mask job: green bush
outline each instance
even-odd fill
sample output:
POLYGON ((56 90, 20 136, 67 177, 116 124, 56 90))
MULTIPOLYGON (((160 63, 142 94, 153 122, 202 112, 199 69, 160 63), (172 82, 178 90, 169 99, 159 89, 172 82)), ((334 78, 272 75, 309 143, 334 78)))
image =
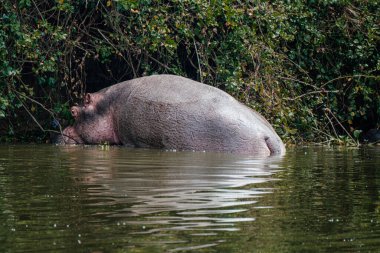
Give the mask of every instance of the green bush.
POLYGON ((380 30, 379 23, 380 3, 376 1, 341 1, 337 0, 303 1, 276 1, 180 0, 162 1, 140 0, 75 1, 65 0, 49 1, 15 0, 2 3, 0 9, 0 141, 33 139, 45 140, 48 136, 41 129, 52 129, 51 122, 56 119, 67 123, 69 105, 79 100, 86 90, 95 90, 123 80, 158 73, 168 73, 182 75, 221 88, 264 115, 274 126, 280 135, 289 142, 312 141, 316 142, 329 141, 345 142, 356 139, 360 131, 380 126, 380 91, 379 82, 380 60, 379 46, 380 30), (34 121, 35 128, 25 126, 34 121))

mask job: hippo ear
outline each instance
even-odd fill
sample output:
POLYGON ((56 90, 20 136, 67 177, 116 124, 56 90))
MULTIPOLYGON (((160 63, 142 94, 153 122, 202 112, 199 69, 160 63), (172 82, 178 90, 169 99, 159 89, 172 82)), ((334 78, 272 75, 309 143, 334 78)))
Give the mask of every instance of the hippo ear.
POLYGON ((85 105, 86 104, 90 104, 92 101, 92 95, 90 93, 86 93, 84 100, 85 105))

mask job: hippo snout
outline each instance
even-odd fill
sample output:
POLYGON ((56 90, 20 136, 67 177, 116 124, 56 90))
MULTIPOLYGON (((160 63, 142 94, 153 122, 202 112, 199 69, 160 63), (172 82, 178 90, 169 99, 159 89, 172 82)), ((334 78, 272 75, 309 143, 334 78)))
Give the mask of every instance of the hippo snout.
POLYGON ((74 127, 70 126, 63 130, 62 135, 59 135, 53 142, 53 143, 61 145, 64 144, 83 144, 84 142, 80 136, 78 134, 74 127))

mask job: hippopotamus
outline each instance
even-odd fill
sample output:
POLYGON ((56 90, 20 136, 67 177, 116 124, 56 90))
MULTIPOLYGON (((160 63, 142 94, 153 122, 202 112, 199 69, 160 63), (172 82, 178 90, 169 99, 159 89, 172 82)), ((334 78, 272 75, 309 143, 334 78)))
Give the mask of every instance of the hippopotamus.
POLYGON ((87 93, 84 98, 83 105, 71 107, 71 113, 75 120, 74 124, 65 128, 58 142, 68 144, 112 144, 123 145, 131 147, 158 148, 170 150, 184 150, 218 152, 227 152, 269 156, 270 155, 281 155, 285 153, 285 148, 283 142, 266 119, 257 112, 244 105, 222 90, 187 78, 173 75, 153 75, 122 82, 103 89, 95 93, 87 93))

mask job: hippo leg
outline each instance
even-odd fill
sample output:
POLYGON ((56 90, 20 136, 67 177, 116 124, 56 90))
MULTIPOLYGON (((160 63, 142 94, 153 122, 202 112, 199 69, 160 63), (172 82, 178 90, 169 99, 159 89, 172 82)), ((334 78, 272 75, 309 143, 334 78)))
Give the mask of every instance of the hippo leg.
POLYGON ((268 148, 270 151, 270 155, 281 155, 285 154, 285 147, 283 143, 280 138, 272 137, 266 137, 265 140, 266 143, 268 148))

